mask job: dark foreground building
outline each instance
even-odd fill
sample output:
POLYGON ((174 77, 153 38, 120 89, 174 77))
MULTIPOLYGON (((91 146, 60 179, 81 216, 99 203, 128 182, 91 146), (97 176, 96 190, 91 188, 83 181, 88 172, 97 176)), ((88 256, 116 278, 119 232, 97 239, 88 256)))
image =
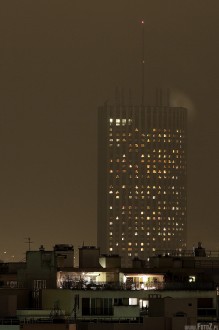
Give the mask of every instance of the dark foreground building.
POLYGON ((160 255, 152 257, 147 265, 138 260, 133 260, 133 267, 127 268, 121 268, 119 256, 99 255, 99 249, 91 246, 84 246, 80 248, 79 259, 79 267, 74 266, 73 246, 66 244, 57 244, 52 251, 45 250, 41 245, 38 251, 27 251, 25 263, 0 263, 0 277, 1 281, 0 294, 0 329, 24 329, 28 330, 41 329, 98 330, 102 329, 115 330, 186 330, 205 329, 218 330, 219 310, 219 258, 218 251, 206 251, 200 244, 192 251, 185 250, 171 255, 160 255))

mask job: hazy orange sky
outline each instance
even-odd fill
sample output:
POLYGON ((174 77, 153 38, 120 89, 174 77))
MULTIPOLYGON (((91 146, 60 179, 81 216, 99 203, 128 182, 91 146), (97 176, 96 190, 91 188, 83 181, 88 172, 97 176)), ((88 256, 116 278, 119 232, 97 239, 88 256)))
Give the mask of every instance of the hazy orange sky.
POLYGON ((218 91, 219 81, 219 0, 110 0, 85 0, 1 0, 0 5, 0 218, 1 223, 0 240, 0 258, 9 261, 14 254, 16 260, 22 259, 28 246, 26 237, 31 237, 33 250, 43 244, 50 250, 56 242, 73 244, 76 250, 80 245, 96 245, 97 137, 97 108, 105 102, 114 103, 115 87, 124 91, 124 99, 128 101, 129 88, 132 90, 133 103, 139 104, 141 91, 141 19, 145 19, 145 104, 154 104, 155 88, 171 89, 171 104, 189 107, 188 179, 188 249, 201 240, 207 249, 219 249, 217 234, 219 230, 219 172, 219 95, 218 91))

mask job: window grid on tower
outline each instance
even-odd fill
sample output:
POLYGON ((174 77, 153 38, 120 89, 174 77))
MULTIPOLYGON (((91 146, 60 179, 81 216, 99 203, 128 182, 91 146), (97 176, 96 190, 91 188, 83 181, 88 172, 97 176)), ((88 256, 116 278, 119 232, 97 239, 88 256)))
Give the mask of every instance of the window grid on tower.
MULTIPOLYGON (((180 228, 181 237, 180 249, 185 243, 186 197, 186 140, 185 109, 175 108, 145 108, 143 112, 139 109, 130 109, 107 107, 108 146, 106 155, 109 160, 107 164, 107 204, 110 205, 108 227, 109 238, 113 238, 113 252, 121 254, 120 248, 123 242, 126 246, 126 251, 124 250, 124 257, 127 250, 129 241, 134 242, 135 238, 141 237, 141 231, 147 238, 147 232, 157 232, 152 241, 156 243, 156 237, 161 236, 165 239, 163 247, 167 248, 179 243, 179 236, 175 239, 174 237, 176 230, 180 228), (160 229, 151 230, 152 224, 160 221, 160 229), (179 219, 181 227, 175 225, 175 218, 179 219), (168 234, 164 228, 169 221, 168 234), (149 223, 149 230, 144 226, 149 223)), ((147 242, 150 248, 146 253, 151 253, 157 250, 156 245, 151 245, 147 242)), ((143 248, 139 243, 138 251, 143 253, 143 248)))

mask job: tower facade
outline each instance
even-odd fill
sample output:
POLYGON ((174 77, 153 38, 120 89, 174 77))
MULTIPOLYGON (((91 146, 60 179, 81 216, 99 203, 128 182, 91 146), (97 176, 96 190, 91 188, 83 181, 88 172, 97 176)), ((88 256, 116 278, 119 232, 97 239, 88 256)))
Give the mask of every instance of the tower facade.
POLYGON ((111 106, 105 105, 99 109, 98 120, 98 218, 97 241, 101 253, 118 254, 122 257, 122 264, 129 267, 132 259, 136 257, 146 260, 150 256, 154 255, 160 250, 175 250, 179 251, 186 246, 187 187, 186 176, 186 168, 187 164, 186 151, 187 112, 185 108, 161 106, 157 107, 141 106, 111 106))

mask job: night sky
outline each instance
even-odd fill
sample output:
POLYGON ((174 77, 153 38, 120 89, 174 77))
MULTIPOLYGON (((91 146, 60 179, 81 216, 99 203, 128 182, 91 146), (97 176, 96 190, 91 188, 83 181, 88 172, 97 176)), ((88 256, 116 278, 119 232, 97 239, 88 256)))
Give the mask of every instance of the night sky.
POLYGON ((165 94, 168 87, 171 91, 171 104, 188 107, 188 249, 200 240, 207 249, 219 250, 219 128, 219 0, 86 0, 0 0, 0 224, 0 258, 6 261, 23 259, 28 246, 27 236, 33 241, 31 248, 37 250, 42 243, 49 250, 57 243, 74 244, 76 251, 80 245, 96 245, 97 186, 97 108, 105 102, 115 103, 115 88, 121 90, 126 103, 131 88, 133 104, 141 103, 141 80, 142 18, 144 19, 145 53, 145 104, 155 104, 155 88, 162 88, 165 94))

